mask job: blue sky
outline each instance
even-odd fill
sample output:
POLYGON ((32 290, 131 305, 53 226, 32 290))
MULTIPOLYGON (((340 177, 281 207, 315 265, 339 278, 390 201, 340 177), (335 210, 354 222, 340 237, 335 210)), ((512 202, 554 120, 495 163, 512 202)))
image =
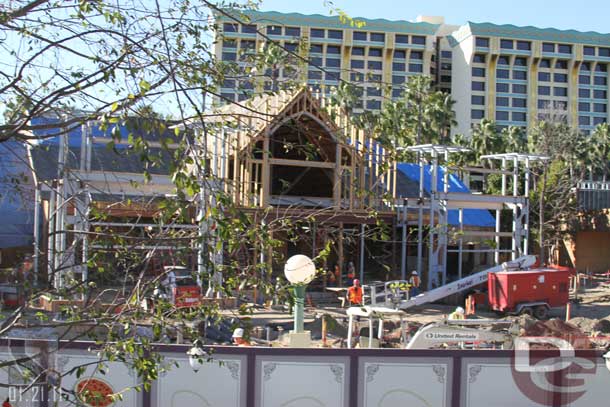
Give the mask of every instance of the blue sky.
MULTIPOLYGON (((572 0, 461 0, 398 0, 336 0, 332 3, 352 17, 380 18, 406 20, 414 20, 417 15, 444 15, 446 23, 460 25, 468 21, 479 22, 491 22, 499 24, 530 25, 542 28, 551 27, 562 29, 573 29, 581 31, 596 31, 604 33, 610 32, 609 18, 610 14, 610 0, 589 0, 582 3, 572 0)), ((324 0, 307 0, 303 1, 285 0, 262 0, 261 11, 299 12, 306 14, 329 14, 329 7, 325 6, 324 0)))

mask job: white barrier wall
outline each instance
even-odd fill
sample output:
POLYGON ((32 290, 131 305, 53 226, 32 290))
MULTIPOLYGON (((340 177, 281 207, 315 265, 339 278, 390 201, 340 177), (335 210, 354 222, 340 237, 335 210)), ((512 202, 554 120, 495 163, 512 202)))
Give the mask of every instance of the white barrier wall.
MULTIPOLYGON (((126 365, 117 362, 107 363, 100 370, 98 354, 87 349, 94 345, 85 343, 69 344, 59 352, 50 351, 51 342, 0 343, 0 363, 43 352, 43 356, 35 361, 41 367, 48 366, 48 381, 57 383, 59 376, 53 376, 53 371, 62 372, 61 385, 66 393, 75 392, 82 384, 100 386, 122 395, 122 399, 106 406, 125 407, 390 407, 398 406, 421 407, 497 407, 596 406, 607 405, 610 385, 610 374, 599 352, 576 352, 575 356, 561 358, 555 353, 530 352, 537 357, 525 364, 516 363, 515 355, 509 351, 469 351, 362 349, 295 349, 218 347, 212 350, 212 359, 196 372, 188 365, 187 346, 158 345, 167 366, 172 367, 153 383, 150 392, 137 392, 131 389, 139 384, 138 378, 126 365), (79 378, 74 374, 78 366, 86 366, 79 378)), ((8 398, 12 407, 47 407, 58 401, 59 406, 74 405, 60 400, 56 394, 47 394, 44 387, 34 387, 22 394, 14 389, 23 381, 23 372, 19 366, 0 368, 0 382, 11 386, 0 388, 0 404, 8 398)), ((100 407, 93 402, 89 407, 100 407)))

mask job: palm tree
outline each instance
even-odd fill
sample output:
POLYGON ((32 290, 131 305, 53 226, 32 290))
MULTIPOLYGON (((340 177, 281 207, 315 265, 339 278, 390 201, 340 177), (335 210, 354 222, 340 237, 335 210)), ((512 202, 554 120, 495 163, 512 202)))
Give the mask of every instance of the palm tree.
POLYGON ((522 127, 516 126, 510 126, 501 130, 500 138, 502 143, 505 147, 506 152, 527 152, 527 136, 525 132, 522 127))
POLYGON ((602 180, 606 183, 610 169, 610 126, 606 123, 602 123, 596 127, 591 137, 590 143, 592 152, 591 163, 594 171, 602 175, 602 180))
POLYGON ((475 154, 477 161, 481 155, 498 153, 502 148, 501 140, 498 135, 496 124, 493 120, 486 119, 482 119, 480 123, 474 127, 472 131, 471 146, 475 154))

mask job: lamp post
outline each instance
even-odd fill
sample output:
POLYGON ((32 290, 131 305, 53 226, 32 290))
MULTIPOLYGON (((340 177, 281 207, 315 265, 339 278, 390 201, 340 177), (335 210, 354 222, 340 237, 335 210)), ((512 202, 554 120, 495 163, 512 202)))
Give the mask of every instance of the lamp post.
POLYGON ((296 255, 289 258, 285 265, 284 272, 287 279, 293 286, 293 290, 295 302, 294 309, 294 328, 289 335, 291 347, 309 347, 311 340, 309 331, 304 331, 304 305, 306 286, 315 277, 315 266, 312 260, 308 257, 304 255, 296 255))

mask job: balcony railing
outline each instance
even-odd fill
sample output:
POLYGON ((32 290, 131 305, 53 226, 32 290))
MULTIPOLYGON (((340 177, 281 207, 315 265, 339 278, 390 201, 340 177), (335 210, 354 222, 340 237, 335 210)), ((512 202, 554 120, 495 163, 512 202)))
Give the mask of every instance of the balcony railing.
POLYGON ((583 181, 578 183, 577 188, 577 194, 579 207, 583 210, 595 210, 610 209, 610 182, 588 181, 583 181))

